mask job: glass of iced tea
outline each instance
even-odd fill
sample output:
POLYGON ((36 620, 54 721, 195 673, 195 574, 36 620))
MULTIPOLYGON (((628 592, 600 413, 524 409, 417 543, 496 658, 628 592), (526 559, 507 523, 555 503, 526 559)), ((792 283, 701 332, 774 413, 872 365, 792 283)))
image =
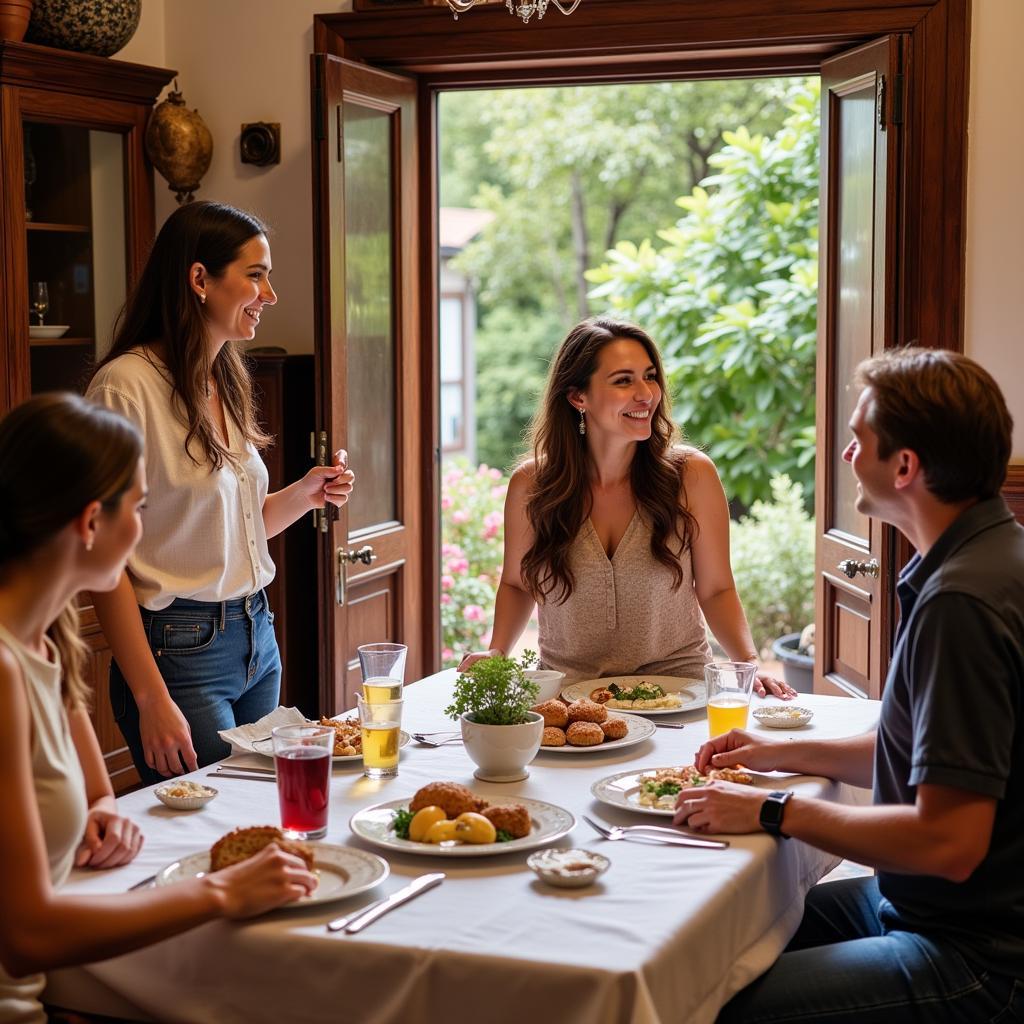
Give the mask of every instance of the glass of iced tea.
POLYGON ((363 684, 363 693, 367 701, 372 703, 393 701, 401 699, 407 653, 407 645, 383 642, 362 645, 357 648, 363 684))
POLYGON ((273 747, 282 827, 288 837, 302 840, 323 838, 327 830, 331 760, 334 744, 335 732, 333 728, 317 725, 290 725, 278 727, 272 730, 273 747))
POLYGON ((401 717, 404 701, 400 699, 384 701, 371 700, 359 693, 357 699, 361 728, 362 750, 364 773, 367 777, 377 779, 393 777, 398 774, 401 717))
POLYGON ((719 736, 735 728, 745 728, 757 664, 744 662, 721 662, 705 665, 705 677, 707 686, 709 737, 719 736))

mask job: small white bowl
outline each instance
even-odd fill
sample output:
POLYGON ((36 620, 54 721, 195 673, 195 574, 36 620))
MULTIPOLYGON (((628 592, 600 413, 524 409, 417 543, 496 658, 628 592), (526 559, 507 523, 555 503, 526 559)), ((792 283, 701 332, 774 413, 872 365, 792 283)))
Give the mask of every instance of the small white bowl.
POLYGON ((539 692, 535 703, 541 703, 558 698, 566 673, 553 670, 542 670, 534 669, 524 671, 524 676, 539 685, 539 692))
POLYGON ((800 728, 807 724, 813 717, 813 711, 803 707, 783 704, 773 705, 755 708, 752 712, 753 717, 762 725, 769 728, 782 729, 800 728))
POLYGON ((157 787, 154 791, 158 799, 167 806, 179 810, 194 810, 203 807, 218 795, 218 789, 204 785, 200 787, 205 791, 201 795, 189 796, 171 796, 168 791, 174 787, 175 783, 171 782, 157 787))
POLYGON ((527 865, 546 883, 554 886, 568 888, 581 888, 593 884, 599 876, 605 872, 610 865, 609 859, 596 852, 580 849, 546 849, 532 854, 527 861, 527 865))
POLYGON ((70 329, 70 325, 29 325, 29 334, 30 338, 43 339, 59 339, 70 329))

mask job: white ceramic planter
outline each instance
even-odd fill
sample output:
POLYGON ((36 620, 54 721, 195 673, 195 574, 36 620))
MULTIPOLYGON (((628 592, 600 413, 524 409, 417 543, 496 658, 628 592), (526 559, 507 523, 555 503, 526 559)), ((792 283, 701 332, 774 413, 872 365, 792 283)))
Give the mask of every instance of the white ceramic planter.
POLYGON ((566 673, 553 670, 535 670, 525 670, 523 674, 527 679, 537 683, 539 687, 537 703, 542 703, 549 700, 555 699, 559 696, 566 673))
POLYGON ((467 712, 460 716, 460 725, 465 749, 472 761, 478 766, 474 772, 475 778, 491 782, 510 782, 519 781, 528 777, 527 764, 534 759, 540 747, 544 724, 542 716, 534 712, 528 712, 529 721, 520 725, 494 725, 482 724, 472 721, 467 712))

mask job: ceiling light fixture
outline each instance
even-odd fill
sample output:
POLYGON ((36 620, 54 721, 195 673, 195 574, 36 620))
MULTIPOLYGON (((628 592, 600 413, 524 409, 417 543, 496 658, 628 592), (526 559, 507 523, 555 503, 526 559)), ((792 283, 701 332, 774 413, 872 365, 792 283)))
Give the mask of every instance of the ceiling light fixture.
MULTIPOLYGON (((582 0, 571 0, 571 3, 564 3, 560 0, 505 0, 506 6, 509 12, 521 18, 526 24, 535 13, 539 19, 543 18, 548 9, 549 5, 553 5, 564 15, 570 15, 579 5, 582 0)), ((447 0, 456 21, 460 13, 465 13, 484 0, 447 0)))

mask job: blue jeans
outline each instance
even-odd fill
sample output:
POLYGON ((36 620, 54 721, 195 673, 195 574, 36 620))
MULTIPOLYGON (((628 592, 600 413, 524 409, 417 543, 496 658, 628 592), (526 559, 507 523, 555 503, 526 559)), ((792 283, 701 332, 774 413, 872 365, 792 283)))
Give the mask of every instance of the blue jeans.
POLYGON ((721 1011, 718 1024, 782 1024, 786 1022, 837 1024, 892 1024, 952 1022, 959 1024, 1007 1024, 1024 1021, 1024 981, 995 974, 969 962, 948 942, 901 929, 892 904, 881 896, 875 877, 837 881, 816 886, 808 895, 802 924, 785 952, 765 974, 735 996, 721 1011))
MULTIPOLYGON (((227 602, 202 602, 178 598, 166 608, 156 612, 140 608, 144 630, 168 692, 187 720, 200 767, 216 762, 230 753, 230 746, 218 737, 218 731, 257 720, 278 706, 281 677, 280 656, 265 592, 227 602)), ((162 781, 163 776, 146 765, 141 741, 138 708, 117 662, 110 663, 110 694, 114 717, 123 734, 143 783, 149 785, 162 781)))

